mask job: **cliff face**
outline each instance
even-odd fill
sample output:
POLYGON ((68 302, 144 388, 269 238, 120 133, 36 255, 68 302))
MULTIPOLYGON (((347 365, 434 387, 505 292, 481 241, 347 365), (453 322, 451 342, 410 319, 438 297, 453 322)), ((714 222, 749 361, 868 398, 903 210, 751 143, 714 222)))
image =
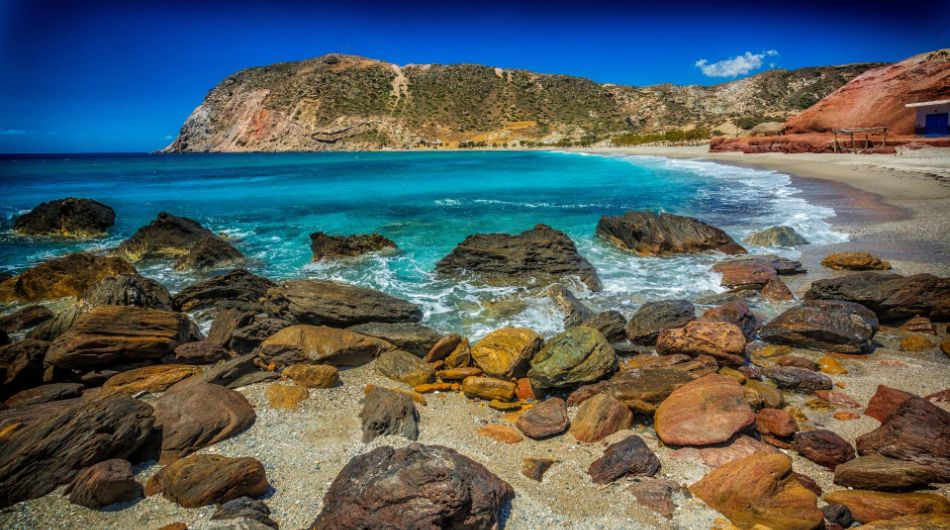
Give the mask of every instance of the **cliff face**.
POLYGON ((472 65, 396 65, 359 57, 333 54, 309 60, 247 69, 230 76, 212 89, 202 104, 187 118, 178 137, 165 152, 317 151, 322 150, 479 146, 521 146, 606 138, 615 133, 660 131, 673 127, 714 127, 733 118, 753 117, 781 120, 806 108, 874 65, 806 68, 793 71, 775 70, 712 87, 664 85, 641 87, 601 84, 582 78, 472 65))

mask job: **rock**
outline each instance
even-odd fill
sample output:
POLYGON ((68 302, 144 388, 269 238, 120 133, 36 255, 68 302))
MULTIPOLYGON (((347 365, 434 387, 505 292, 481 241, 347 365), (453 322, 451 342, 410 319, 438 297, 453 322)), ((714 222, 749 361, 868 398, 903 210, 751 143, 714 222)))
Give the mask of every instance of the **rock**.
POLYGON ((876 392, 870 399, 866 408, 864 414, 883 422, 906 400, 915 397, 913 394, 882 385, 878 385, 876 392))
POLYGON ((784 399, 780 390, 775 386, 766 382, 763 382, 750 379, 745 384, 745 388, 753 391, 761 398, 763 406, 771 408, 779 408, 782 406, 784 399))
POLYGON ((860 456, 854 459, 836 466, 834 472, 834 484, 856 489, 888 490, 909 488, 939 481, 942 478, 929 467, 909 461, 893 459, 875 454, 860 456))
POLYGON ((786 354, 774 358, 773 360, 776 365, 786 367, 794 367, 812 371, 818 371, 819 367, 818 363, 808 358, 792 354, 786 354))
POLYGON ((462 391, 468 397, 488 400, 497 399, 503 401, 509 401, 513 399, 515 394, 515 384, 510 382, 488 377, 471 376, 465 378, 462 383, 462 391))
POLYGON ((909 515, 926 514, 950 514, 950 502, 944 496, 928 493, 895 493, 860 490, 842 490, 825 494, 825 501, 846 505, 855 520, 863 524, 886 519, 909 515))
POLYGON ((229 358, 228 352, 220 343, 209 341, 194 341, 178 345, 174 351, 176 361, 180 363, 197 365, 202 364, 212 364, 218 361, 229 358))
POLYGON ((677 388, 693 380, 687 371, 670 368, 646 368, 625 370, 617 373, 609 379, 590 385, 582 387, 570 395, 569 404, 577 404, 598 393, 606 394, 625 403, 628 407, 637 412, 651 414, 655 411, 656 407, 664 400, 677 388))
MULTIPOLYGON (((207 244, 209 240, 216 240, 210 245, 217 245, 221 243, 230 247, 228 243, 193 219, 175 216, 165 212, 160 212, 156 218, 149 224, 140 228, 128 239, 122 242, 116 250, 116 254, 134 262, 146 259, 176 259, 187 256, 198 244, 207 244)), ((242 255, 231 247, 238 257, 242 255)), ((207 249, 199 251, 204 253, 207 249)))
POLYGON ((524 438, 522 434, 512 427, 505 425, 489 424, 476 429, 478 434, 492 439, 499 442, 507 444, 513 444, 520 443, 524 438))
POLYGON ((71 197, 41 203, 29 212, 15 218, 14 229, 17 234, 32 236, 48 236, 83 239, 103 236, 109 228, 115 224, 115 211, 110 207, 95 200, 71 197))
POLYGON ((444 360, 444 365, 449 368, 458 368, 467 367, 471 362, 470 345, 468 339, 463 339, 458 345, 444 360))
POLYGON ((294 325, 283 329, 269 337, 260 344, 260 357, 268 364, 273 363, 279 366, 304 363, 329 364, 335 366, 358 366, 369 362, 385 352, 395 349, 395 346, 385 341, 348 330, 324 326, 294 325))
POLYGON ((873 313, 860 305, 848 302, 828 300, 807 300, 800 305, 787 310, 765 325, 758 334, 767 342, 845 353, 859 353, 869 351, 873 348, 872 339, 879 326, 878 321, 873 313))
POLYGON ((901 340, 899 345, 901 350, 911 352, 919 352, 928 350, 934 347, 930 340, 920 335, 908 335, 901 340))
POLYGON ((389 435, 398 435, 414 441, 418 438, 418 423, 419 415, 411 399, 407 396, 382 388, 376 387, 367 394, 363 408, 360 414, 362 421, 363 443, 370 442, 378 436, 389 435))
POLYGON ((6 507, 18 502, 43 496, 69 481, 81 470, 101 461, 113 458, 125 458, 137 450, 151 431, 154 420, 151 406, 123 395, 117 395, 98 400, 74 403, 55 414, 48 415, 5 436, 0 447, 0 507, 6 507))
POLYGON ((759 291, 766 285, 777 277, 777 272, 770 262, 761 259, 751 258, 720 261, 712 267, 712 271, 723 275, 719 285, 736 289, 751 289, 759 291))
POLYGON ((402 528, 427 528, 454 527, 478 530, 489 530, 500 526, 502 507, 515 496, 513 488, 481 465, 449 448, 411 443, 399 449, 385 446, 355 457, 343 468, 325 495, 322 510, 312 525, 311 529, 402 528))
POLYGON ((950 528, 950 514, 940 513, 930 513, 926 514, 920 514, 901 516, 890 519, 880 520, 861 526, 862 530, 931 530, 939 528, 950 528))
POLYGON ((792 228, 787 226, 774 226, 767 229, 749 234, 743 241, 749 244, 764 247, 791 247, 809 244, 809 242, 792 228))
POLYGON ((38 386, 43 383, 43 359, 50 342, 31 339, 25 339, 13 344, 0 346, 0 399, 5 399, 17 392, 38 386))
POLYGON ((457 334, 453 333, 439 338, 437 342, 426 352, 423 358, 425 361, 430 363, 445 359, 462 343, 463 338, 457 334))
POLYGON ((553 283, 576 276, 593 291, 601 290, 601 282, 594 267, 578 253, 574 242, 564 233, 547 226, 539 224, 532 229, 516 235, 502 234, 471 234, 436 264, 435 272, 445 275, 474 274, 486 282, 507 285, 539 282, 553 283))
POLYGON ((813 430, 815 431, 800 432, 796 433, 793 443, 793 448, 804 457, 822 466, 833 469, 838 465, 855 458, 855 452, 851 444, 835 433, 828 430, 813 430))
POLYGON ((208 454, 194 454, 176 461, 162 468, 149 482, 149 486, 161 492, 165 498, 187 508, 192 508, 223 503, 241 497, 257 497, 264 494, 269 488, 264 467, 258 460, 248 457, 237 458, 208 454))
POLYGON ((664 213, 658 214, 646 211, 630 211, 621 216, 602 216, 596 228, 596 234, 621 249, 643 256, 655 256, 682 253, 691 253, 714 250, 729 254, 746 254, 745 250, 723 231, 694 218, 664 213))
POLYGON ((563 321, 565 328, 574 327, 580 325, 586 320, 594 317, 597 314, 591 309, 585 305, 569 290, 560 284, 553 284, 546 291, 547 296, 552 300, 564 316, 563 321))
POLYGON ((707 310, 703 315, 702 320, 716 322, 724 322, 732 324, 738 327, 748 341, 754 340, 757 331, 760 325, 758 320, 744 300, 735 300, 707 310))
POLYGON ((826 374, 835 375, 840 375, 847 374, 848 370, 835 358, 828 356, 822 356, 817 362, 819 371, 826 374))
POLYGON ((594 484, 608 484, 622 477, 629 476, 641 476, 652 477, 660 470, 660 461, 654 453, 650 450, 639 436, 631 435, 623 440, 612 444, 605 449, 602 457, 594 461, 588 468, 588 474, 594 484))
POLYGON ((122 459, 112 459, 102 461, 87 468, 80 472, 66 488, 63 495, 68 495, 71 503, 94 509, 98 509, 112 504, 134 500, 143 496, 143 487, 135 479, 130 462, 122 459))
POLYGON ((620 401, 603 394, 597 394, 582 403, 570 427, 570 433, 579 441, 590 443, 596 442, 620 430, 629 428, 632 423, 633 415, 629 408, 620 401))
POLYGON ((342 327, 371 322, 416 322, 422 319, 422 311, 413 304, 374 290, 336 282, 312 280, 289 280, 276 287, 269 289, 263 300, 264 307, 271 314, 303 324, 338 326, 342 327))
POLYGON ((758 453, 723 465, 689 488, 693 494, 743 528, 749 528, 759 525, 777 530, 810 530, 820 527, 823 522, 823 514, 817 507, 817 497, 800 483, 792 473, 790 457, 783 454, 758 453))
POLYGON ((218 237, 203 239, 194 244, 186 254, 178 258, 174 265, 175 270, 181 271, 186 270, 205 271, 239 264, 245 260, 243 254, 227 241, 218 237))
POLYGON ((780 388, 800 392, 812 392, 818 390, 829 390, 833 387, 831 379, 825 375, 811 370, 796 367, 782 366, 783 367, 765 368, 764 374, 780 388))
POLYGON ((522 474, 528 478, 540 482, 542 481, 543 476, 547 471, 556 461, 550 458, 541 458, 527 457, 522 460, 522 474))
POLYGON ((594 329, 602 333, 609 343, 614 344, 622 342, 626 340, 626 329, 627 321, 619 311, 607 310, 583 321, 580 325, 586 327, 594 329))
POLYGON ((936 335, 936 331, 933 324, 929 318, 918 315, 908 320, 900 326, 900 330, 912 333, 920 333, 932 335, 936 335))
POLYGON ((251 520, 271 528, 278 528, 278 524, 269 518, 271 512, 268 506, 263 501, 246 497, 241 497, 227 501, 220 505, 218 509, 211 517, 212 520, 227 520, 232 519, 251 520))
POLYGON ((541 402, 525 412, 518 418, 516 425, 525 435, 533 439, 543 439, 563 433, 569 426, 569 421, 566 404, 562 398, 553 397, 541 402))
POLYGON ((628 322, 626 328, 626 336, 632 342, 643 345, 650 345, 655 343, 661 331, 668 328, 676 328, 684 326, 689 322, 695 319, 695 307, 688 300, 663 300, 665 301, 648 302, 641 306, 628 322))
POLYGON ((398 249, 396 243, 378 233, 343 236, 334 236, 321 232, 310 233, 311 247, 313 257, 312 261, 316 262, 325 259, 333 259, 354 257, 376 252, 390 252, 398 249))
POLYGON ((744 353, 746 340, 741 329, 735 325, 727 322, 721 322, 701 320, 689 322, 682 328, 665 329, 660 332, 656 346, 657 352, 662 355, 683 354, 695 357, 701 355, 710 355, 725 364, 740 365, 745 362, 744 353))
POLYGON ((768 281, 763 287, 760 293, 760 295, 763 299, 775 302, 793 301, 795 298, 793 294, 786 284, 781 279, 776 277, 768 281))
POLYGON ((249 353, 254 350, 267 338, 294 323, 287 320, 269 316, 261 304, 254 302, 242 302, 219 302, 215 307, 216 311, 206 340, 219 343, 227 349, 240 354, 249 353))
POLYGON ((252 354, 245 354, 217 364, 208 368, 200 374, 192 377, 182 382, 179 386, 201 383, 209 383, 234 388, 235 383, 259 371, 258 367, 255 365, 256 355, 252 354))
POLYGON ((471 355, 475 363, 489 376, 504 378, 523 376, 528 362, 541 348, 543 341, 537 333, 527 328, 502 328, 488 334, 471 347, 471 355))
POLYGON ((309 388, 330 388, 336 386, 339 382, 339 373, 337 368, 329 365, 299 364, 293 364, 284 369, 280 374, 291 379, 297 384, 309 388))
POLYGON ((13 408, 77 397, 81 395, 84 386, 79 383, 53 383, 39 386, 21 391, 8 398, 4 403, 7 407, 13 408))
POLYGON ((466 367, 462 368, 451 368, 443 370, 438 370, 435 375, 440 379, 446 381, 459 381, 471 376, 478 376, 482 375, 482 370, 476 367, 466 367))
POLYGON ((159 393, 164 392, 173 385, 200 372, 200 368, 193 365, 168 364, 143 367, 121 372, 109 378, 102 386, 102 391, 107 393, 122 392, 129 394, 135 394, 139 392, 159 393))
POLYGON ((758 432, 764 435, 771 435, 784 438, 794 435, 799 429, 798 425, 794 418, 787 412, 781 409, 767 408, 763 408, 757 413, 756 420, 756 425, 758 432))
POLYGON ((37 305, 25 307, 13 313, 0 317, 0 330, 8 334, 15 333, 34 327, 54 317, 53 313, 45 307, 37 305))
POLYGON ((839 525, 842 528, 849 528, 854 522, 853 518, 849 509, 845 506, 841 504, 831 503, 821 508, 826 520, 830 523, 839 525))
POLYGON ((434 370, 431 366, 418 357, 406 351, 397 349, 382 352, 376 360, 376 368, 379 373, 391 379, 413 386, 431 382, 433 380, 434 370))
POLYGON ((678 484, 668 479, 656 479, 652 480, 635 482, 630 485, 627 490, 635 497, 638 503, 647 507, 668 519, 672 518, 675 507, 673 501, 673 493, 681 490, 683 488, 678 484))
POLYGON ((162 432, 160 463, 168 463, 188 455, 202 448, 239 434, 252 425, 256 418, 253 408, 242 394, 219 385, 201 382, 189 384, 185 383, 174 387, 152 403, 155 411, 155 424, 162 432))
POLYGON ((225 301, 234 302, 232 301, 256 302, 266 294, 269 289, 276 286, 274 282, 241 269, 235 269, 225 274, 206 280, 198 282, 184 289, 174 297, 174 305, 184 312, 213 306, 219 302, 225 301))
POLYGON ((706 445, 718 443, 728 440, 737 432, 755 422, 755 414, 744 399, 742 387, 735 379, 717 374, 710 374, 677 388, 658 406, 654 419, 654 427, 660 439, 668 445, 706 445))
POLYGON ((168 290, 156 281, 141 276, 137 274, 120 274, 105 277, 82 294, 82 301, 85 306, 90 308, 110 305, 115 306, 132 306, 170 311, 174 310, 172 298, 168 290))
POLYGON ((941 477, 941 482, 950 481, 950 413, 928 401, 917 397, 911 397, 903 402, 888 416, 877 429, 858 437, 856 443, 859 454, 864 455, 875 453, 884 456, 917 463, 928 467, 941 477))
POLYGON ((805 299, 842 300, 861 304, 875 313, 880 320, 889 322, 902 320, 914 316, 927 316, 935 320, 945 320, 950 318, 950 278, 941 278, 928 274, 919 274, 905 277, 890 273, 863 272, 832 279, 814 281, 805 295, 805 299))
POLYGON ((99 256, 85 253, 74 253, 47 261, 25 271, 18 276, 9 279, 0 284, 0 302, 15 302, 26 303, 70 297, 78 297, 93 285, 108 276, 118 274, 136 274, 134 267, 121 258, 99 256))
POLYGON ((173 354, 175 348, 180 344, 196 340, 198 333, 196 326, 185 315, 166 311, 128 306, 103 306, 92 309, 78 318, 72 326, 52 342, 46 355, 45 362, 60 368, 77 369, 100 368, 123 362, 160 359, 165 356, 173 354))
POLYGON ((272 409, 296 410, 302 402, 306 400, 309 396, 308 388, 294 384, 284 384, 276 382, 268 385, 265 393, 268 403, 272 409))
POLYGON ((558 388, 594 382, 614 372, 617 365, 617 357, 613 349, 601 333, 591 328, 577 327, 566 330, 547 341, 543 347, 531 360, 527 377, 540 388, 558 388))
POLYGON ((393 344, 398 348, 422 357, 443 337, 437 332, 430 328, 417 323, 409 322, 386 323, 372 322, 349 327, 348 329, 364 335, 378 338, 393 344))
POLYGON ((779 453, 778 449, 768 444, 746 435, 739 435, 726 445, 703 447, 699 449, 691 448, 686 448, 675 451, 697 451, 699 458, 707 465, 715 469, 735 460, 743 458, 756 453, 779 453))
POLYGON ((827 256, 821 261, 821 265, 825 267, 837 270, 852 270, 856 271, 879 270, 888 270, 892 268, 889 263, 877 257, 865 252, 843 252, 841 253, 835 253, 827 256))
POLYGON ((70 306, 56 314, 53 318, 42 323, 31 330, 26 334, 26 339, 32 339, 49 342, 56 338, 72 326, 78 318, 84 314, 85 308, 78 304, 70 306))

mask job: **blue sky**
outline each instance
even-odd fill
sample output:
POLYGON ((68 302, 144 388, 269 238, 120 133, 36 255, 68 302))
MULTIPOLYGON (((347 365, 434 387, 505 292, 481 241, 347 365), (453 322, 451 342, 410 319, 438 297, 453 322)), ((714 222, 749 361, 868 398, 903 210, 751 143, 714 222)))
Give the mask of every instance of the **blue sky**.
POLYGON ((331 52, 357 54, 399 63, 477 63, 588 77, 597 81, 639 85, 668 82, 714 84, 775 67, 785 68, 870 61, 893 61, 950 44, 950 3, 908 1, 877 6, 867 2, 760 2, 748 6, 720 1, 635 3, 547 2, 533 6, 512 1, 493 8, 490 2, 316 2, 271 1, 261 5, 238 0, 218 3, 189 2, 0 0, 0 152, 91 152, 152 151, 169 143, 186 117, 220 79, 244 67, 308 58, 331 52))

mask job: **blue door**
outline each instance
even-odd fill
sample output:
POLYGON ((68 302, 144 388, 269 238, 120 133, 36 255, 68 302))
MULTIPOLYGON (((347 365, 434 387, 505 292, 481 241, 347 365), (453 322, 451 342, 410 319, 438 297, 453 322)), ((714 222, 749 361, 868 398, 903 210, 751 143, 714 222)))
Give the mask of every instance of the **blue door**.
POLYGON ((937 114, 929 114, 925 116, 925 136, 930 137, 939 137, 948 135, 948 113, 941 113, 937 114))

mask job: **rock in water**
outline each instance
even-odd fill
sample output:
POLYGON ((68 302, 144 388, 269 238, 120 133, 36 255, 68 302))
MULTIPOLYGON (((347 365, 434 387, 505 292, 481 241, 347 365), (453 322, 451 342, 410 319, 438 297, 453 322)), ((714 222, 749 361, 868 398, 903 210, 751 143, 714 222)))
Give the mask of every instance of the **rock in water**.
POLYGON ((863 272, 837 278, 815 281, 804 295, 806 299, 840 300, 858 303, 876 313, 879 319, 887 322, 906 319, 917 315, 928 316, 934 320, 945 320, 950 318, 950 278, 941 278, 928 274, 919 274, 905 277, 890 273, 863 272))
POLYGON ((156 281, 143 277, 137 274, 122 274, 106 277, 88 289, 82 296, 83 304, 89 307, 112 306, 132 306, 170 311, 175 310, 171 295, 167 289, 156 281))
POLYGON ((243 254, 227 241, 218 237, 201 239, 189 249, 188 253, 178 258, 174 265, 175 270, 181 271, 188 270, 202 271, 229 266, 240 263, 245 260, 243 254))
POLYGON ((892 519, 901 516, 923 514, 950 514, 950 502, 944 496, 928 493, 896 493, 861 490, 841 490, 825 494, 824 499, 828 502, 841 504, 847 507, 855 520, 863 524, 886 519, 892 519))
POLYGON ((889 263, 877 257, 865 252, 843 252, 832 254, 824 258, 820 264, 826 267, 837 270, 852 270, 856 271, 877 270, 888 270, 892 268, 889 263))
POLYGON ((717 262, 710 270, 723 275, 719 285, 733 289, 749 289, 759 291, 766 285, 777 277, 778 272, 769 260, 752 257, 750 258, 734 259, 717 262))
POLYGON ((742 386, 733 378, 716 374, 710 374, 677 388, 658 406, 654 419, 654 426, 659 437, 664 443, 672 445, 708 445, 722 442, 727 440, 740 430, 754 423, 755 415, 744 398, 742 386))
POLYGON ((418 437, 418 412, 412 401, 408 396, 375 386, 366 396, 364 405, 360 415, 362 422, 363 443, 369 442, 381 435, 398 435, 415 441, 418 437))
POLYGON ((629 408, 621 402, 609 396, 602 394, 597 394, 582 403, 571 425, 570 432, 577 440, 589 443, 594 443, 620 430, 629 428, 632 423, 633 415, 629 408))
POLYGON ((532 229, 516 235, 502 234, 475 234, 469 236, 436 264, 436 272, 446 275, 473 273, 489 283, 512 284, 523 284, 535 282, 554 283, 569 277, 577 277, 593 291, 601 290, 601 282, 594 267, 578 252, 574 243, 565 233, 540 224, 532 229))
POLYGON ((817 507, 817 496, 800 483, 792 471, 790 458, 783 454, 757 453, 750 456, 730 462, 716 469, 689 488, 693 494, 727 517, 735 524, 743 528, 749 528, 759 525, 777 530, 810 530, 821 527, 824 515, 817 507))
POLYGON ((416 322, 422 319, 422 311, 413 304, 378 291, 337 282, 310 280, 289 280, 276 287, 269 289, 263 300, 264 307, 272 314, 303 324, 324 325, 343 327, 370 322, 416 322))
POLYGON ((794 441, 792 445, 795 450, 804 457, 818 464, 831 469, 854 458, 855 452, 851 444, 835 433, 828 430, 816 430, 796 433, 794 441))
POLYGON ((354 257, 373 252, 388 251, 394 251, 398 248, 395 242, 377 233, 345 236, 332 236, 320 231, 310 234, 312 254, 314 262, 327 259, 354 257))
POLYGON ((629 486, 628 491, 633 494, 639 504, 643 505, 655 511, 667 519, 671 519, 673 515, 675 507, 673 500, 673 493, 683 489, 678 483, 665 479, 654 479, 654 480, 635 482, 629 486))
POLYGON ((529 409, 518 418, 516 425, 525 435, 533 439, 541 439, 561 434, 568 428, 569 422, 566 403, 560 398, 554 397, 546 400, 529 409))
POLYGON ((791 247, 809 244, 809 242, 792 228, 787 226, 775 226, 764 230, 752 233, 745 238, 744 242, 763 247, 791 247))
POLYGON ((264 467, 258 460, 249 457, 235 458, 220 455, 202 454, 195 454, 177 461, 164 467, 149 481, 149 489, 154 492, 161 491, 164 497, 186 508, 191 508, 223 503, 241 497, 256 497, 264 494, 269 487, 264 467))
POLYGON ((508 378, 524 375, 529 360, 536 354, 543 344, 542 338, 533 330, 525 328, 503 328, 489 333, 470 348, 470 352, 474 361, 487 375, 495 377, 508 378))
POLYGON ((378 372, 387 377, 396 381, 402 382, 410 386, 414 386, 431 382, 434 374, 434 369, 417 356, 403 350, 394 349, 382 353, 376 360, 376 368, 378 372))
POLYGON ((724 364, 737 366, 742 365, 745 361, 744 353, 746 340, 741 329, 735 325, 727 322, 721 322, 701 320, 687 323, 684 327, 678 328, 664 329, 659 335, 656 346, 657 351, 660 355, 685 354, 694 357, 701 355, 710 355, 724 364))
POLYGON ((310 528, 315 529, 420 528, 462 528, 478 530, 493 530, 499 526, 502 507, 515 496, 510 485, 493 474, 481 465, 449 448, 411 443, 399 449, 385 446, 355 457, 343 468, 326 493, 322 510, 310 528))
POLYGON ((174 297, 175 306, 184 312, 213 306, 219 302, 226 301, 231 302, 235 301, 256 302, 266 294, 269 289, 276 286, 274 282, 241 269, 236 269, 225 274, 206 280, 200 281, 185 288, 174 297))
POLYGON ((876 454, 917 463, 928 467, 944 481, 950 481, 950 413, 924 399, 912 397, 902 402, 883 422, 879 428, 857 438, 856 445, 861 455, 876 454))
POLYGON ((607 484, 625 476, 645 476, 650 477, 656 474, 660 468, 660 462, 656 455, 650 450, 639 436, 632 435, 619 442, 612 444, 606 448, 602 457, 594 461, 588 469, 588 473, 595 484, 607 484))
POLYGON ((13 313, 0 317, 0 331, 8 333, 16 333, 36 326, 53 318, 54 314, 44 306, 38 305, 23 308, 13 313))
POLYGON ((746 254, 745 250, 723 231, 694 218, 664 213, 658 214, 646 211, 630 211, 621 216, 602 216, 596 228, 596 234, 623 250, 630 251, 643 256, 652 256, 715 250, 729 254, 746 254))
POLYGON ((651 345, 655 343, 660 333, 663 329, 682 327, 696 318, 694 305, 686 300, 666 300, 662 301, 648 302, 641 306, 628 322, 626 328, 626 337, 632 342, 643 345, 651 345))
POLYGON ((585 321, 594 317, 596 313, 582 302, 568 289, 560 284, 553 284, 546 291, 547 295, 564 315, 563 322, 565 328, 574 327, 580 325, 585 321))
POLYGON ((274 363, 279 367, 291 364, 308 363, 330 364, 336 366, 358 366, 371 361, 384 352, 395 349, 395 346, 385 341, 343 329, 333 328, 325 326, 295 325, 283 329, 269 337, 260 344, 260 356, 267 364, 274 363))
POLYGON ((42 203, 26 214, 17 217, 14 223, 14 232, 25 235, 53 236, 71 238, 86 238, 103 236, 107 230, 115 224, 115 211, 110 207, 95 200, 79 198, 67 198, 42 203))
POLYGON ((941 480, 941 476, 929 467, 910 461, 893 459, 875 454, 864 455, 836 466, 834 472, 834 484, 856 489, 889 490, 898 490, 920 486, 941 480))
POLYGON ((220 257, 229 262, 242 258, 241 254, 228 243, 193 219, 175 216, 162 211, 151 223, 138 229, 130 238, 122 242, 116 250, 117 254, 134 262, 144 259, 179 259, 205 261, 196 259, 202 256, 211 257, 211 264, 217 264, 220 257), (197 248, 196 253, 189 256, 197 248), (210 244, 210 247, 201 246, 210 244))
POLYGON ((140 447, 150 433, 154 422, 152 406, 123 395, 114 395, 95 401, 77 403, 56 414, 27 425, 5 436, 0 447, 0 509, 21 501, 43 496, 69 481, 81 470, 103 460, 114 458, 126 458, 140 447))
POLYGON ((422 357, 441 339, 442 335, 433 329, 415 322, 403 322, 391 323, 374 322, 361 324, 347 328, 352 331, 384 340, 393 344, 401 349, 422 357))
POLYGON ((116 274, 135 274, 136 270, 132 265, 120 258, 99 256, 85 253, 74 253, 47 261, 0 283, 0 302, 17 302, 26 303, 70 297, 78 297, 93 285, 108 276, 116 274))
POLYGON ((767 342, 845 353, 861 353, 872 349, 872 339, 879 326, 876 316, 863 306, 854 303, 831 300, 807 300, 800 305, 787 310, 765 325, 758 334, 767 342))
POLYGON ((617 355, 601 333, 591 328, 578 327, 569 329, 547 341, 544 346, 531 360, 527 377, 540 388, 558 388, 594 382, 613 373, 617 365, 617 355))
POLYGON ((68 495, 71 503, 94 509, 98 509, 115 503, 129 501, 143 496, 143 487, 135 480, 130 462, 122 459, 110 459, 98 463, 85 469, 77 475, 64 491, 64 495, 68 495))

